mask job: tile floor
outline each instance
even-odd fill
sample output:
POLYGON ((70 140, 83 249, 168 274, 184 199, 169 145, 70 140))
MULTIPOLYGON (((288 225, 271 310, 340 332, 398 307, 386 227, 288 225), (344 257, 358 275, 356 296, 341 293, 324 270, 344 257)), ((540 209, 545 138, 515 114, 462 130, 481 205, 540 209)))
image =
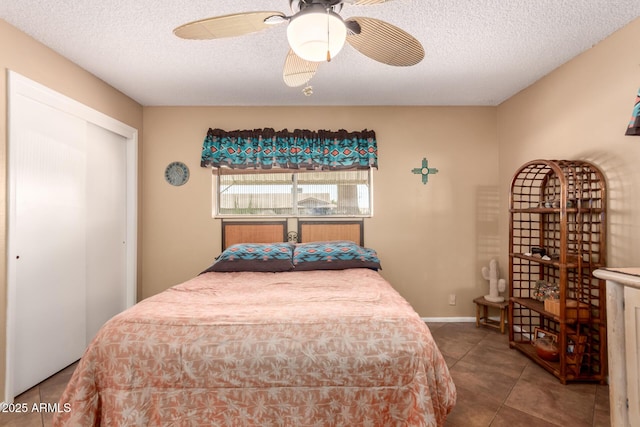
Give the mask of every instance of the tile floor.
POLYGON ((428 323, 433 335, 447 362, 458 391, 457 405, 448 417, 446 425, 453 427, 490 427, 587 426, 610 426, 608 386, 593 384, 573 384, 563 385, 553 376, 519 352, 508 347, 508 335, 484 327, 476 328, 474 323, 428 323))
MULTIPOLYGON (((77 363, 75 363, 70 366, 23 393, 15 398, 14 403, 19 404, 26 403, 28 408, 32 408, 33 404, 46 403, 57 403, 61 396, 76 367, 77 363)), ((29 412, 25 413, 0 413, 0 426, 21 427, 52 427, 53 414, 45 412, 29 412)))
MULTIPOLYGON (((509 349, 507 336, 488 328, 476 328, 474 323, 429 323, 433 335, 446 359, 458 391, 457 405, 448 418, 446 426, 455 427, 490 426, 494 427, 581 426, 609 426, 609 410, 608 387, 594 384, 578 384, 562 385, 552 376, 515 350, 509 349)), ((17 397, 16 402, 32 404, 41 402, 50 403, 57 402, 75 368, 74 364, 17 397)), ((0 426, 31 427, 47 427, 52 425, 52 415, 47 413, 8 414, 0 412, 0 426)))

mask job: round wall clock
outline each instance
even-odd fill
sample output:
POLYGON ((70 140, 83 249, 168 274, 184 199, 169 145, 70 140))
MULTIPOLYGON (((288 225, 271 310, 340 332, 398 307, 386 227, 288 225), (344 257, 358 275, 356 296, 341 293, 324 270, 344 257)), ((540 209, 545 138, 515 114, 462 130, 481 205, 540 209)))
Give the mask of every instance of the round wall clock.
POLYGON ((172 162, 166 167, 165 172, 165 180, 170 184, 174 186, 180 186, 184 184, 188 181, 189 177, 189 169, 184 163, 180 162, 172 162))

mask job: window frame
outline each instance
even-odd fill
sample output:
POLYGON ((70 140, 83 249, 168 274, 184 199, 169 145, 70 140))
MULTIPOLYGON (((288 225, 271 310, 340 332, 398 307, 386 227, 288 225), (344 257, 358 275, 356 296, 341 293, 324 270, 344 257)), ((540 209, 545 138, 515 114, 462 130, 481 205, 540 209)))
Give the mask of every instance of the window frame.
MULTIPOLYGON (((283 169, 273 170, 268 172, 262 171, 251 172, 246 170, 226 171, 222 174, 220 174, 218 169, 212 167, 212 217, 218 219, 266 219, 289 218, 335 219, 342 218, 369 218, 373 217, 374 211, 373 188, 373 172, 374 168, 367 168, 367 190, 369 202, 369 214, 347 214, 325 215, 300 214, 297 199, 298 174, 319 173, 344 172, 346 170, 315 170, 311 171, 301 170, 283 169), (226 214, 218 212, 221 203, 220 180, 220 175, 258 175, 266 173, 284 173, 292 175, 293 196, 292 199, 292 213, 263 215, 259 214, 226 214)), ((302 185, 310 185, 308 184, 299 184, 302 185)))

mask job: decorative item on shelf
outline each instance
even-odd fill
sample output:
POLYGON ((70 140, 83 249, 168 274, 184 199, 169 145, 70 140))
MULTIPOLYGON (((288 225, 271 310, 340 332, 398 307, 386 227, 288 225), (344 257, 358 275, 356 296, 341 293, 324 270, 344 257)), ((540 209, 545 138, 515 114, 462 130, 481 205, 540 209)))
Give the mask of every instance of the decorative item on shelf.
POLYGON ((633 135, 637 136, 640 135, 640 90, 639 88, 636 98, 634 108, 633 107, 631 118, 628 125, 625 135, 629 135, 629 136, 633 135))
MULTIPOLYGON (((565 302, 565 323, 572 324, 578 321, 582 322, 590 320, 589 319, 590 310, 588 305, 573 299, 567 299, 565 302)), ((556 316, 560 316, 560 301, 556 298, 549 298, 544 300, 544 310, 556 316)))
POLYGON ((532 343, 536 350, 537 355, 541 358, 548 361, 558 361, 559 357, 559 351, 558 344, 548 334, 540 338, 536 338, 532 343))
MULTIPOLYGON (((560 206, 560 201, 557 199, 548 199, 548 200, 544 202, 544 207, 549 208, 559 208, 560 206)), ((566 205, 567 208, 571 208, 576 206, 576 200, 574 199, 571 199, 567 200, 566 205)))
POLYGON ((580 374, 580 369, 582 364, 587 336, 583 335, 568 335, 567 352, 566 358, 567 362, 567 368, 572 374, 576 376, 580 374))
POLYGON ((559 299, 553 298, 549 298, 544 300, 544 310, 556 316, 560 316, 560 306, 559 299))
POLYGON ((184 163, 180 162, 172 162, 166 167, 164 176, 166 181, 170 184, 174 186, 179 186, 183 185, 188 181, 189 177, 189 169, 184 163))
POLYGON ((550 261, 552 258, 548 255, 547 254, 545 249, 544 248, 536 247, 532 247, 530 252, 525 253, 524 255, 527 256, 539 258, 543 260, 550 261))
POLYGON ((496 259, 491 259, 488 268, 486 266, 482 268, 482 274, 484 279, 489 281, 490 288, 489 290, 489 294, 484 296, 485 299, 492 302, 504 302, 504 297, 500 296, 498 292, 504 292, 506 289, 506 283, 505 279, 499 279, 498 263, 496 259))
POLYGON ((431 174, 431 175, 435 174, 439 172, 438 169, 434 168, 429 168, 428 165, 428 160, 425 158, 423 158, 422 163, 422 167, 420 168, 416 168, 412 169, 412 173, 422 175, 422 182, 423 184, 427 184, 429 175, 431 174))
POLYGON ((551 332, 541 327, 535 327, 533 336, 532 343, 541 338, 547 338, 554 342, 558 342, 558 338, 557 333, 551 332))
POLYGON ((531 254, 535 255, 537 254, 541 256, 541 257, 545 255, 546 255, 546 249, 538 247, 531 247, 531 254))
POLYGON ((532 298, 542 302, 548 299, 559 299, 559 285, 556 283, 548 283, 543 280, 537 280, 534 286, 532 294, 532 298))
MULTIPOLYGON (((565 317, 567 323, 574 323, 577 321, 587 321, 589 318, 589 314, 590 310, 588 305, 573 299, 567 299, 565 302, 565 317)), ((560 316, 560 300, 555 298, 544 299, 544 310, 556 316, 560 316)))
POLYGON ((295 231, 289 231, 287 234, 287 241, 293 243, 297 243, 298 241, 298 233, 295 231))

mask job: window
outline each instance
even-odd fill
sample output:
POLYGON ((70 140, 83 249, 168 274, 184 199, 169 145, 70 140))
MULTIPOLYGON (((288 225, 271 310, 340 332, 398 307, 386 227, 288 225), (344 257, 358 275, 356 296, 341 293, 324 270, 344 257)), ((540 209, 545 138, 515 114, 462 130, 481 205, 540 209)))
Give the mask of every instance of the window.
POLYGON ((213 215, 217 217, 254 217, 258 216, 271 217, 275 216, 300 217, 325 217, 329 216, 346 217, 367 217, 372 215, 372 169, 365 170, 333 171, 258 173, 215 173, 213 181, 214 201, 213 215))

